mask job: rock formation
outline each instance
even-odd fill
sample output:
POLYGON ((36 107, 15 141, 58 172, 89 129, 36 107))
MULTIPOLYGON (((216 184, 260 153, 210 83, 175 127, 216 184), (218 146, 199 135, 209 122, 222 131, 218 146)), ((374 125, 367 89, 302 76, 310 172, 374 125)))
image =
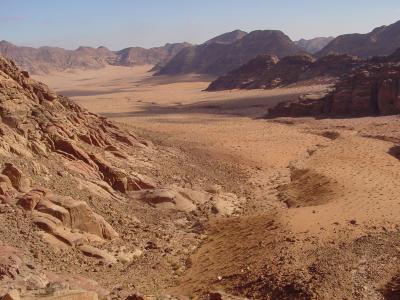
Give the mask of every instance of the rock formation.
POLYGON ((340 81, 336 84, 335 88, 323 95, 305 95, 300 98, 298 102, 290 103, 281 103, 269 111, 268 117, 283 116, 350 116, 381 115, 396 114, 400 113, 400 64, 389 60, 395 60, 396 54, 384 59, 377 59, 386 62, 376 62, 373 60, 363 63, 356 69, 342 77, 340 81))
POLYGON ((188 47, 182 50, 165 65, 156 75, 171 75, 192 73, 220 75, 232 70, 262 54, 275 55, 279 57, 304 53, 301 49, 296 46, 290 38, 280 31, 270 30, 263 31, 259 30, 250 33, 232 43, 207 43, 197 46, 188 47))
POLYGON ((303 81, 312 80, 317 80, 320 82, 330 82, 334 79, 349 71, 360 63, 360 59, 347 55, 329 55, 315 61, 310 55, 304 55, 288 56, 279 60, 278 58, 265 55, 256 58, 244 65, 218 78, 209 85, 206 91, 214 91, 232 89, 268 89, 287 85, 303 81))

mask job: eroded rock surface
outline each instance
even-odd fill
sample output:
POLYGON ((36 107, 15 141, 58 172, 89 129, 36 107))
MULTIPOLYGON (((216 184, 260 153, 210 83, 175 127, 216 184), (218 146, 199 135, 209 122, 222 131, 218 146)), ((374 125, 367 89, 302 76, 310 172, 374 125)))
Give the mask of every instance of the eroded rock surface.
POLYGON ((394 55, 387 58, 372 60, 363 64, 348 74, 342 77, 332 90, 320 95, 307 95, 300 97, 299 102, 287 103, 280 103, 274 108, 270 109, 268 116, 341 116, 387 115, 400 113, 400 93, 399 89, 400 73, 400 66, 394 55))

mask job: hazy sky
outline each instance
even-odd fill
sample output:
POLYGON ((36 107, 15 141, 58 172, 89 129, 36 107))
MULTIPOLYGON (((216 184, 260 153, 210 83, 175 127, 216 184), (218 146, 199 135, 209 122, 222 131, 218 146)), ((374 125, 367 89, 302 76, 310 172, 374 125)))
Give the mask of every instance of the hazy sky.
POLYGON ((80 45, 97 46, 103 45, 115 50, 130 46, 141 46, 148 47, 161 45, 167 42, 176 42, 187 41, 193 43, 200 43, 218 34, 236 29, 248 31, 259 29, 278 29, 283 31, 293 39, 327 36, 358 32, 363 33, 371 31, 374 27, 390 24, 400 20, 400 0, 225 0, 0 0, 0 40, 6 40, 18 45, 41 46, 46 45, 57 46, 73 49, 80 45))

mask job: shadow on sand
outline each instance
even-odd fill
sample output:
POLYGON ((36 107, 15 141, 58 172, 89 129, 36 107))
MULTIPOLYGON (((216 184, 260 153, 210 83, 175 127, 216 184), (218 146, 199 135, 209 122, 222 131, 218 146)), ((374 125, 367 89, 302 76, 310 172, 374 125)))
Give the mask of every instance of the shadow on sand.
POLYGON ((106 112, 100 114, 110 118, 122 118, 144 116, 150 116, 180 114, 204 114, 227 115, 257 118, 263 117, 267 113, 268 109, 284 101, 295 101, 299 94, 297 93, 290 94, 267 96, 242 97, 238 98, 223 100, 214 100, 197 102, 192 104, 179 104, 167 106, 163 106, 155 104, 149 104, 147 103, 140 107, 139 110, 128 112, 118 112, 114 113, 106 112))

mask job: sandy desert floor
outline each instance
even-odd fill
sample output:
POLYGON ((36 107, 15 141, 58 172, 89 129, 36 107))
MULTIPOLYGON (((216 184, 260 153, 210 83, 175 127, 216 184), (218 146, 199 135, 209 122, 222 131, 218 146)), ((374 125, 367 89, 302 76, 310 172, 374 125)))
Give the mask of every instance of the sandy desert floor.
POLYGON ((203 289, 224 289, 237 294, 258 291, 271 292, 273 282, 292 278, 293 286, 287 286, 286 294, 305 285, 313 287, 319 299, 331 299, 334 291, 338 298, 381 299, 377 291, 385 289, 400 273, 399 260, 400 188, 398 182, 400 175, 399 160, 400 118, 396 116, 373 118, 341 119, 282 118, 273 120, 262 118, 270 107, 280 101, 296 99, 299 94, 321 90, 324 86, 282 88, 271 91, 258 90, 246 91, 202 92, 211 79, 195 75, 175 78, 152 77, 148 66, 134 68, 110 67, 100 70, 74 71, 35 77, 61 93, 70 97, 89 110, 132 126, 141 134, 161 144, 176 147, 196 155, 226 162, 235 166, 247 176, 227 173, 224 183, 218 178, 210 178, 227 188, 248 197, 243 216, 232 218, 211 220, 208 229, 209 237, 191 258, 190 267, 173 291, 186 294, 198 293, 203 289))

